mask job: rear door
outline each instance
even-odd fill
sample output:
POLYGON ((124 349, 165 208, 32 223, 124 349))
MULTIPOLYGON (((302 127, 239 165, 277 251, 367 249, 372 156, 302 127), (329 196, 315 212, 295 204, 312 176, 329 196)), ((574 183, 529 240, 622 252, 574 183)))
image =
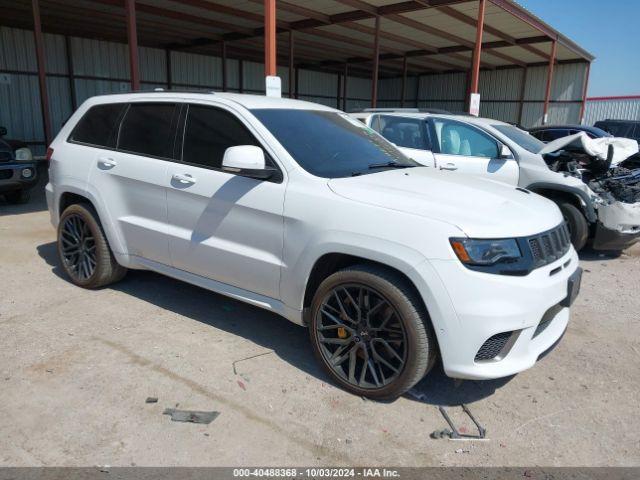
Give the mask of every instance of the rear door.
POLYGON ((165 264, 169 264, 166 194, 166 172, 173 154, 179 106, 172 102, 137 102, 127 105, 119 126, 115 149, 103 150, 97 153, 90 176, 90 184, 96 187, 112 221, 117 227, 128 253, 165 264))
POLYGON ((493 137, 476 126, 454 120, 432 116, 429 121, 437 168, 441 170, 455 171, 468 174, 481 176, 513 185, 518 185, 519 169, 517 162, 514 158, 500 159, 500 151, 501 143, 493 137))
MULTIPOLYGON (((187 106, 184 117, 181 121, 184 137, 178 163, 172 163, 166 174, 170 248, 173 267, 269 297, 278 298, 284 232, 283 209, 286 184, 281 173, 268 180, 259 180, 221 171, 223 155, 228 147, 240 145, 261 145, 250 126, 225 107, 193 104, 187 106)), ((265 156, 269 166, 278 167, 265 148, 265 156)))
POLYGON ((374 115, 371 122, 371 127, 400 149, 403 153, 417 162, 425 166, 434 167, 435 163, 432 147, 426 120, 418 118, 411 118, 387 115, 374 115))

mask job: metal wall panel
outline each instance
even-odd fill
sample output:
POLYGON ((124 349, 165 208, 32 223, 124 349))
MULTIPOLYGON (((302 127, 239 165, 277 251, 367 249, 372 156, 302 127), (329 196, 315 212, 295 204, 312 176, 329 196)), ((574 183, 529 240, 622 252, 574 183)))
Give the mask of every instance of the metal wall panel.
POLYGON ((141 81, 155 82, 165 84, 167 80, 167 75, 166 54, 165 50, 145 47, 139 47, 139 61, 140 77, 141 81))
POLYGON ((634 120, 640 120, 640 98, 634 98, 632 99, 593 100, 587 100, 585 112, 585 125, 592 125, 597 121, 609 119, 634 120))
POLYGON ((523 106, 523 113, 521 122, 525 127, 530 128, 534 126, 538 126, 542 124, 544 105, 542 102, 533 102, 529 103, 525 103, 523 106))
POLYGON ((26 30, 15 29, 6 27, 0 27, 0 69, 18 71, 37 72, 37 67, 35 49, 35 44, 33 32, 26 30))
POLYGON ((584 78, 586 72, 587 64, 583 63, 569 64, 557 65, 554 70, 552 92, 551 96, 552 100, 571 101, 581 101, 583 96, 584 78))
POLYGON ((480 107, 480 115, 483 117, 500 120, 505 122, 514 123, 518 123, 519 117, 518 119, 520 103, 518 102, 502 102, 482 101, 480 107))
POLYGON ((526 83, 525 88, 524 100, 537 101, 544 101, 546 89, 547 75, 548 70, 546 66, 541 66, 537 67, 532 67, 528 68, 526 83))
POLYGON ((337 75, 329 73, 304 70, 300 70, 299 74, 299 83, 298 88, 299 94, 313 94, 317 96, 326 96, 335 98, 337 94, 337 75))
POLYGON ((171 55, 172 81, 178 89, 180 85, 190 85, 206 87, 210 89, 221 88, 222 84, 222 63, 220 58, 184 52, 178 52, 172 51, 171 55))
POLYGON ((71 40, 74 71, 76 75, 92 76, 96 77, 116 79, 129 79, 129 64, 128 53, 126 45, 117 43, 74 37, 71 40))
POLYGON ((347 97, 350 98, 357 99, 359 105, 366 101, 366 106, 361 108, 371 107, 371 100, 372 82, 370 78, 366 78, 349 76, 347 83, 347 97))
POLYGON ((501 70, 481 70, 479 80, 479 89, 482 100, 508 100, 519 101, 520 97, 522 83, 524 75, 524 69, 503 69, 501 70))
POLYGON ((27 75, 11 74, 9 78, 9 83, 0 83, 0 125, 5 126, 8 131, 7 137, 29 141, 39 141, 44 138, 38 81, 38 77, 34 75, 27 75))
POLYGON ((418 99, 424 101, 439 101, 441 100, 450 101, 454 100, 464 102, 466 93, 467 73, 447 73, 449 74, 425 75, 420 77, 420 82, 418 99))

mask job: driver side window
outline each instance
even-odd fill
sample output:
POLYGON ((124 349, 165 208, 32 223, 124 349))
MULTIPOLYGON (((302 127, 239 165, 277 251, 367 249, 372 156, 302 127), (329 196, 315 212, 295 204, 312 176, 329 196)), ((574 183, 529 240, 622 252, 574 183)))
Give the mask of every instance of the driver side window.
POLYGON ((444 119, 433 118, 433 124, 437 145, 441 154, 488 158, 498 158, 499 154, 498 147, 498 143, 491 137, 478 129, 460 122, 444 119))

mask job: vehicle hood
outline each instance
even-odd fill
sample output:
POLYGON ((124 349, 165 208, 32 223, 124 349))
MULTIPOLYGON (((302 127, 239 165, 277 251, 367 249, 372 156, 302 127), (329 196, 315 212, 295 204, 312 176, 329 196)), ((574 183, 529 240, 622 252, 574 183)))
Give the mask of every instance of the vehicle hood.
POLYGON ((614 166, 639 152, 638 141, 630 139, 615 137, 608 137, 592 139, 584 132, 579 133, 557 139, 549 143, 538 152, 541 155, 557 152, 563 150, 569 150, 574 152, 583 153, 601 160, 607 160, 609 156, 609 148, 612 147, 612 152, 611 165, 614 166))
POLYGON ((481 238, 500 238, 530 236, 553 228, 562 222, 562 215, 554 203, 538 195, 520 190, 506 184, 457 173, 441 172, 425 167, 393 170, 347 178, 333 179, 328 182, 329 188, 337 194, 351 200, 453 224, 470 237, 481 238))

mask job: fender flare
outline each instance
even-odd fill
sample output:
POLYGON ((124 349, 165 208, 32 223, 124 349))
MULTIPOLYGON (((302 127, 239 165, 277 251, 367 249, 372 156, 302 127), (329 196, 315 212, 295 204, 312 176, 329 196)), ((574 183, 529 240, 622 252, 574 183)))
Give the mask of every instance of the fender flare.
POLYGON ((579 189, 574 187, 545 182, 536 182, 524 187, 534 192, 538 189, 553 190, 570 194, 575 196, 582 200, 584 204, 585 216, 590 223, 595 223, 598 217, 592 201, 587 193, 579 189))

